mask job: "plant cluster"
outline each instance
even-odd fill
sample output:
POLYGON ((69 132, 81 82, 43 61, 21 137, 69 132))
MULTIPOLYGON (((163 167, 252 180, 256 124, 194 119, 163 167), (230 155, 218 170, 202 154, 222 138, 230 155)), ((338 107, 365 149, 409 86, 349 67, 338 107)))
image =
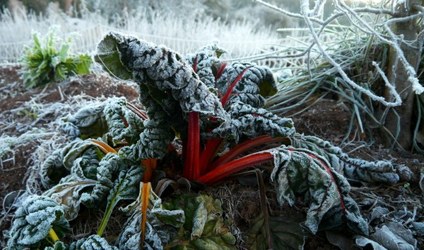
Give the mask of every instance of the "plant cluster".
POLYGON ((33 43, 32 47, 27 47, 21 60, 22 64, 22 77, 26 87, 32 88, 42 86, 55 81, 61 81, 72 75, 82 75, 90 73, 90 66, 92 62, 91 57, 85 54, 75 55, 70 54, 70 46, 69 42, 64 43, 58 48, 53 32, 48 34, 42 42, 36 33, 33 36, 33 43))
MULTIPOLYGON (((292 206, 301 201, 306 211, 305 227, 312 235, 321 230, 344 228, 354 235, 368 236, 368 222, 362 217, 359 207, 349 194, 351 186, 346 179, 389 184, 410 180, 412 173, 406 166, 393 164, 387 161, 370 162, 350 157, 339 148, 322 139, 297 133, 291 119, 278 116, 264 109, 265 99, 277 92, 273 75, 268 68, 240 62, 228 63, 220 59, 223 50, 215 46, 208 46, 185 58, 168 48, 112 32, 100 42, 95 58, 108 72, 122 79, 135 81, 139 86, 141 102, 145 110, 127 102, 124 98, 113 98, 97 106, 87 106, 68 118, 64 129, 74 140, 53 152, 40 169, 41 182, 46 191, 42 194, 23 198, 9 233, 8 249, 139 249, 236 249, 236 239, 223 218, 221 202, 210 196, 193 192, 181 194, 177 191, 165 197, 159 197, 166 187, 184 180, 203 185, 215 185, 236 173, 256 166, 269 171, 280 205, 288 204, 292 206), (106 210, 95 234, 73 241, 67 239, 72 221, 78 219, 86 208, 106 210), (102 237, 117 205, 128 219, 120 234, 112 239, 102 237)), ((266 236, 276 246, 284 246, 282 239, 274 234, 266 236)), ((257 242, 260 237, 256 237, 262 224, 258 223, 252 231, 257 242)), ((281 220, 275 218, 270 222, 278 224, 281 220)), ((301 236, 297 248, 304 244, 301 236)))

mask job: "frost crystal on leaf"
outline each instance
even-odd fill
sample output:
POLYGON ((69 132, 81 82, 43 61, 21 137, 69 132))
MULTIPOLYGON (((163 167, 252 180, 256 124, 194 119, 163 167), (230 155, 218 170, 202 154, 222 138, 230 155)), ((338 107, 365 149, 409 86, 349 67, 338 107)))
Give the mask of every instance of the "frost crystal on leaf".
POLYGON ((331 226, 336 227, 343 224, 342 220, 345 220, 350 229, 358 233, 364 234, 368 234, 368 225, 361 215, 358 206, 349 196, 350 186, 345 178, 334 170, 325 158, 319 156, 315 153, 306 149, 299 149, 291 147, 282 146, 277 149, 272 150, 274 157, 274 169, 271 175, 271 179, 276 182, 277 195, 278 201, 283 205, 286 201, 290 206, 295 203, 297 197, 302 197, 309 205, 305 224, 310 231, 315 234, 318 230, 320 225, 323 220, 332 220, 331 226))
POLYGON ((15 214, 11 229, 9 233, 10 237, 7 243, 8 249, 19 249, 31 247, 35 247, 41 244, 44 239, 48 236, 50 229, 54 229, 58 235, 63 235, 63 232, 69 230, 69 226, 68 222, 64 217, 64 211, 62 207, 52 199, 44 196, 33 195, 26 198, 22 205, 18 209, 15 214))
POLYGON ((97 235, 92 235, 88 237, 81 239, 76 242, 71 244, 70 249, 71 250, 118 250, 118 248, 114 246, 112 246, 103 238, 97 235))

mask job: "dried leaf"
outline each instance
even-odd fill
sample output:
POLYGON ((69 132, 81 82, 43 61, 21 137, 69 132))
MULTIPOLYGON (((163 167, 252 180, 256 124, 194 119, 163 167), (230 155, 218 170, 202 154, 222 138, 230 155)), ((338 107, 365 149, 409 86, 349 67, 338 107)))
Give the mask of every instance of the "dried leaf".
POLYGON ((183 247, 187 249, 235 249, 235 238, 231 233, 225 224, 222 217, 222 210, 220 201, 209 196, 203 195, 194 196, 189 194, 185 195, 180 195, 172 200, 163 204, 163 207, 168 210, 182 209, 184 210, 185 220, 183 227, 184 231, 180 230, 178 236, 169 243, 169 246, 176 246, 183 247))
POLYGON ((355 238, 355 242, 357 246, 362 247, 368 249, 369 246, 372 247, 372 250, 387 250, 387 249, 378 243, 363 236, 358 236, 356 237, 355 238))
POLYGON ((405 228, 400 224, 395 223, 391 223, 375 229, 377 230, 369 237, 388 249, 399 250, 412 250, 416 249, 417 241, 413 237, 411 231, 405 228))

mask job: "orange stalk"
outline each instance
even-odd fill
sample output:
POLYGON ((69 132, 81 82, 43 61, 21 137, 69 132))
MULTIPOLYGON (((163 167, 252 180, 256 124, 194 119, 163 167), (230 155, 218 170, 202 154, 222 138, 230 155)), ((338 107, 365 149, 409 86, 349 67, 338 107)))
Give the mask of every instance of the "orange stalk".
MULTIPOLYGON (((141 226, 141 246, 143 246, 145 238, 145 233, 147 218, 147 210, 149 202, 149 199, 151 187, 151 183, 150 182, 144 183, 143 181, 142 185, 141 200, 141 206, 142 218, 140 228, 141 226)), ((144 247, 140 248, 143 249, 143 248, 144 247)))
POLYGON ((106 154, 109 153, 117 153, 117 151, 106 143, 95 139, 88 139, 88 141, 92 143, 94 145, 98 147, 99 147, 100 150, 106 154))
POLYGON ((157 159, 155 158, 148 158, 150 159, 146 159, 142 160, 142 165, 143 165, 145 169, 144 168, 143 178, 143 182, 146 183, 151 181, 151 179, 153 172, 156 168, 157 164, 157 159))

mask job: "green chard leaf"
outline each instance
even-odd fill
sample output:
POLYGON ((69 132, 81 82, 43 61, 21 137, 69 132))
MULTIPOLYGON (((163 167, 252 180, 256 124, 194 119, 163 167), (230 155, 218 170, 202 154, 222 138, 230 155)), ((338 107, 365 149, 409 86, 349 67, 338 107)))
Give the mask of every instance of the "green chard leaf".
MULTIPOLYGON (((223 64, 219 58, 225 51, 215 45, 211 45, 203 47, 194 54, 191 54, 186 57, 189 64, 192 65, 194 70, 199 77, 202 82, 206 84, 210 88, 216 87, 215 84, 217 78, 219 69, 223 64)), ((219 74, 223 74, 221 72, 219 74)))
POLYGON ((235 62, 225 68, 221 76, 216 83, 219 93, 226 93, 229 89, 229 88, 236 78, 243 74, 241 79, 235 85, 228 103, 241 102, 257 108, 263 107, 265 102, 264 98, 273 95, 277 92, 277 89, 273 74, 269 68, 247 63, 241 63, 235 62))
POLYGON ((337 172, 341 173, 348 178, 355 180, 364 181, 370 183, 379 183, 394 184, 400 181, 407 181, 411 180, 413 174, 409 168, 404 165, 399 164, 395 164, 389 161, 368 161, 356 158, 351 158, 338 147, 333 145, 329 142, 313 136, 306 136, 297 134, 291 138, 293 147, 306 148, 315 152, 326 159, 337 172))
POLYGON ((82 108, 78 112, 71 116, 65 119, 66 123, 64 130, 69 134, 75 137, 79 136, 83 138, 94 138, 101 137, 108 129, 106 121, 104 120, 103 111, 105 106, 105 102, 100 104, 94 105, 82 108))
POLYGON ((103 111, 108 128, 109 128, 106 136, 111 139, 113 145, 117 145, 121 142, 124 141, 130 144, 136 143, 139 139, 140 134, 144 128, 143 121, 132 112, 127 106, 126 100, 123 98, 113 98, 112 100, 108 100, 106 105, 103 111))
POLYGON ((103 238, 97 235, 90 235, 90 236, 86 238, 80 239, 76 242, 75 242, 70 245, 70 250, 118 250, 118 248, 109 244, 106 239, 103 238))
POLYGON ((140 100, 147 109, 150 121, 145 125, 146 129, 140 134, 141 142, 152 145, 154 151, 140 145, 140 158, 162 158, 166 152, 164 146, 169 144, 175 138, 175 133, 181 134, 187 129, 182 118, 189 112, 197 112, 201 114, 215 117, 224 120, 227 116, 219 100, 197 76, 190 65, 178 54, 165 47, 159 46, 139 40, 133 37, 128 37, 115 33, 110 33, 99 43, 98 52, 95 58, 106 70, 111 70, 113 74, 128 79, 128 75, 122 73, 122 68, 127 69, 126 73, 131 73, 132 77, 140 86, 140 100))
POLYGON ((61 241, 56 241, 53 246, 54 247, 50 247, 50 246, 43 249, 46 250, 67 250, 68 248, 65 243, 64 243, 61 241))
POLYGON ((15 249, 36 248, 47 244, 48 242, 47 238, 51 229, 53 229, 59 237, 63 237, 65 233, 69 231, 69 223, 64 217, 64 211, 62 207, 52 199, 44 196, 32 195, 25 198, 25 199, 16 211, 15 215, 9 235, 10 237, 7 243, 8 249, 15 249))
POLYGON ((99 166, 97 170, 97 177, 96 184, 93 189, 89 192, 84 192, 81 196, 81 202, 88 207, 96 207, 103 199, 107 197, 109 193, 114 187, 115 181, 119 179, 119 176, 122 171, 127 171, 130 166, 121 158, 117 154, 109 153, 103 157, 99 163, 99 166))
POLYGON ((95 186, 96 181, 91 179, 85 179, 81 178, 71 175, 63 178, 60 183, 54 186, 50 189, 44 192, 43 195, 51 198, 55 200, 59 204, 63 207, 64 213, 65 218, 70 221, 75 219, 78 215, 80 209, 81 199, 80 201, 82 191, 95 186))
POLYGON ((142 170, 140 166, 133 166, 127 170, 121 170, 118 178, 114 183, 112 190, 110 190, 107 200, 107 205, 106 210, 98 231, 98 235, 103 235, 102 234, 116 205, 122 200, 136 200, 138 196, 139 190, 139 186, 142 176, 142 170))
POLYGON ((75 114, 66 119, 68 123, 63 128, 71 135, 78 136, 84 139, 87 138, 91 138, 104 137, 108 139, 115 145, 124 142, 131 144, 136 143, 139 139, 139 135, 144 129, 143 121, 127 107, 127 103, 125 98, 118 98, 111 98, 100 104, 87 107, 80 110, 75 114))
POLYGON ((336 228, 345 224, 353 231, 362 234, 368 235, 368 224, 361 215, 358 207, 354 200, 349 196, 350 186, 346 179, 334 170, 326 159, 307 149, 301 149, 283 146, 270 151, 274 156, 274 169, 271 175, 271 179, 276 182, 277 198, 280 204, 288 203, 291 207, 300 196, 309 207, 306 216, 305 226, 314 234, 320 229, 325 229, 336 228))
POLYGON ((69 174, 75 160, 80 157, 86 153, 89 153, 88 149, 93 146, 90 142, 81 140, 80 139, 76 139, 69 143, 63 148, 55 150, 46 160, 40 167, 40 174, 41 182, 44 187, 49 187, 53 184, 57 184, 60 180, 62 178, 69 174))
POLYGON ((212 133, 224 138, 232 139, 238 142, 239 138, 243 136, 250 138, 256 137, 261 135, 265 135, 287 137, 294 135, 295 131, 292 119, 288 118, 282 118, 262 108, 256 108, 241 102, 235 102, 229 106, 229 113, 231 116, 231 120, 227 120, 219 127, 213 130, 212 133))
MULTIPOLYGON (((144 243, 143 242, 144 248, 151 249, 163 249, 171 240, 177 236, 177 232, 181 228, 185 221, 184 211, 180 209, 172 210, 167 210, 162 207, 162 201, 158 198, 153 198, 153 207, 147 215, 148 218, 146 226, 146 233, 144 243)), ((141 229, 140 228, 142 215, 140 209, 135 209, 131 216, 128 219, 118 239, 117 244, 119 249, 128 250, 139 249, 141 237, 140 236, 141 229)))

